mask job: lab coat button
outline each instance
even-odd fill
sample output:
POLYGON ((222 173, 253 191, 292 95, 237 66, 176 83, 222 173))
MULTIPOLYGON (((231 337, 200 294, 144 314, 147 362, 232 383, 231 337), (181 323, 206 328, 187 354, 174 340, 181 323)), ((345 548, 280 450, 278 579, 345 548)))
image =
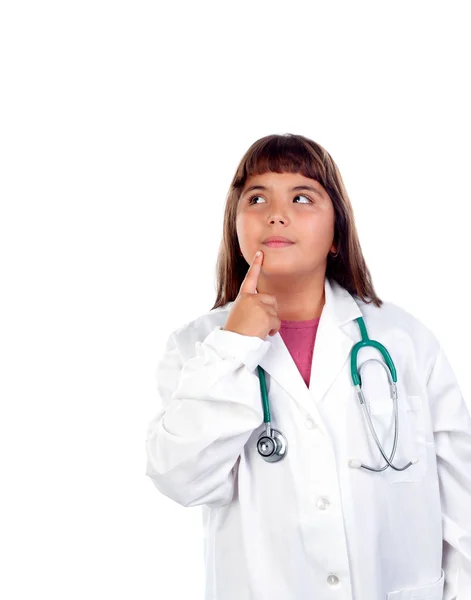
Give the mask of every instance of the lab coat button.
POLYGON ((320 497, 317 502, 317 506, 320 510, 324 510, 328 507, 330 503, 328 499, 324 497, 320 497))
POLYGON ((308 429, 312 429, 316 426, 314 422, 310 417, 306 418, 305 424, 308 429))
POLYGON ((329 585, 333 586, 338 585, 339 582, 339 578, 335 575, 332 574, 328 576, 327 581, 329 584, 329 585))

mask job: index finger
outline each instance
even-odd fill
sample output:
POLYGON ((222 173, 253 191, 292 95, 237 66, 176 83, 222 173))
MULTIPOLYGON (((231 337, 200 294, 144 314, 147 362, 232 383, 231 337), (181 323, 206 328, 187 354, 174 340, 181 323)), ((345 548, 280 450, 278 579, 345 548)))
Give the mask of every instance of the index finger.
POLYGON ((258 251, 255 255, 253 260, 240 287, 239 293, 249 293, 253 294, 257 293, 256 287, 257 285, 259 275, 261 270, 263 255, 262 251, 258 251))

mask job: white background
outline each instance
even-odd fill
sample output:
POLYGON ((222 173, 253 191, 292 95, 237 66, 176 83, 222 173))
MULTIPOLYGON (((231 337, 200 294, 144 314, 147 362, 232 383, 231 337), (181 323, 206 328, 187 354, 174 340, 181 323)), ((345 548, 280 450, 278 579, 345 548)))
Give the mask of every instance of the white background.
POLYGON ((221 236, 225 194, 242 155, 257 138, 273 133, 301 133, 326 147, 339 167, 352 202, 362 247, 379 298, 397 303, 431 328, 443 345, 470 407, 469 184, 470 147, 469 26, 466 2, 192 2, 175 3, 132 1, 26 2, 4 1, 0 10, 0 95, 1 427, 0 596, 6 599, 202 599, 204 582, 203 543, 200 508, 185 509, 159 493, 145 474, 145 430, 157 407, 155 368, 169 332, 210 309, 215 301, 215 264, 221 236))

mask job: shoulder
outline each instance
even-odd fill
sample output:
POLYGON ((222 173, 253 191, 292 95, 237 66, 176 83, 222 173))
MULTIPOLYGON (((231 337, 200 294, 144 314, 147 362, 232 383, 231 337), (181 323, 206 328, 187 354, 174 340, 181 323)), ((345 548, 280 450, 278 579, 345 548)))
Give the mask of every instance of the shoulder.
POLYGON ((228 312, 233 302, 229 302, 222 306, 211 310, 195 318, 190 320, 171 332, 169 337, 172 341, 172 345, 176 346, 183 356, 188 356, 194 354, 195 347, 197 342, 202 343, 211 332, 217 328, 224 325, 226 321, 228 312))
POLYGON ((387 334, 393 335, 394 337, 409 338, 413 344, 427 349, 429 351, 438 352, 439 342, 436 336, 430 327, 420 318, 402 306, 390 301, 383 301, 381 308, 372 303, 368 303, 355 296, 354 297, 363 315, 368 331, 371 331, 371 337, 387 334))

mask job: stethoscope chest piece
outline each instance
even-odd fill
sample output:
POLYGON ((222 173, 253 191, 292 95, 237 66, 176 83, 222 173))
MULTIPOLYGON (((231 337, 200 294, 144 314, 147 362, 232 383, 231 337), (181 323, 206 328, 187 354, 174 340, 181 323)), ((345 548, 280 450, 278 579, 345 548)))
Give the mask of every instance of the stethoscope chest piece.
POLYGON ((266 462, 277 462, 285 456, 287 451, 287 441, 281 432, 271 427, 271 435, 267 435, 265 431, 259 438, 257 444, 257 448, 259 453, 266 462))

